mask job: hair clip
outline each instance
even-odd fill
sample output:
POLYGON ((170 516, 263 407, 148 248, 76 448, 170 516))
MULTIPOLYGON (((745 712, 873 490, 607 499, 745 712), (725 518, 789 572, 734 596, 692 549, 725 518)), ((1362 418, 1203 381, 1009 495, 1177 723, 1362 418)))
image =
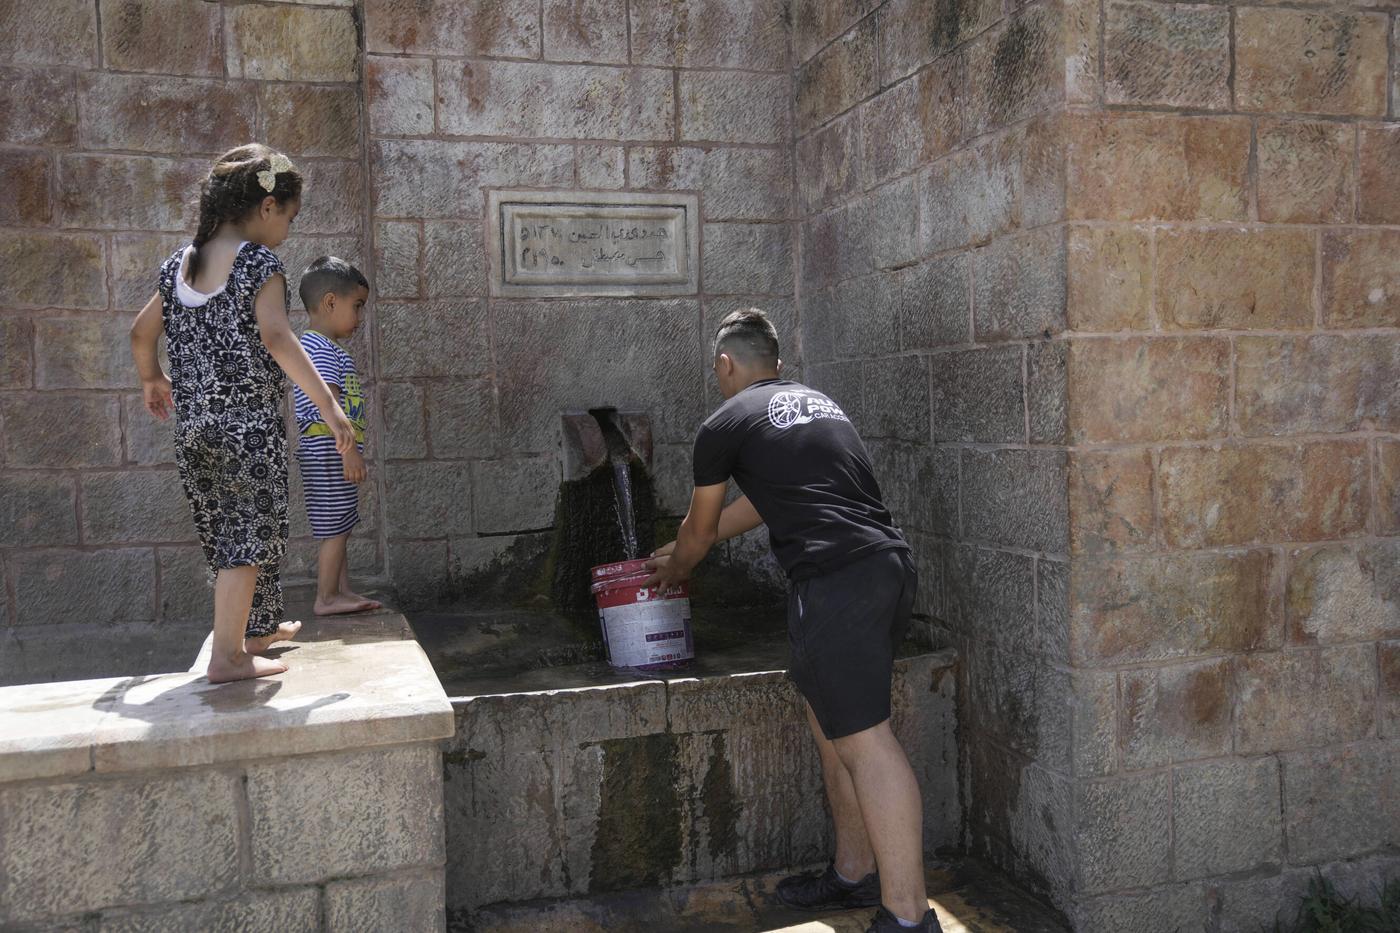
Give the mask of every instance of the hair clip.
POLYGON ((275 153, 269 158, 270 170, 259 171, 256 176, 259 183, 264 190, 270 193, 275 189, 277 175, 283 172, 293 171, 294 167, 290 159, 281 153, 275 153))

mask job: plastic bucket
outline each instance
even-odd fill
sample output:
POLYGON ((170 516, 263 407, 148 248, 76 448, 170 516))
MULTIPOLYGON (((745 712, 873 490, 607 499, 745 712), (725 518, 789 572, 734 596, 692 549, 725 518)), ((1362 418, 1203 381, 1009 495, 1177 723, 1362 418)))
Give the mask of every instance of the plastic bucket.
POLYGON ((691 613, 687 586, 683 583, 663 591, 642 585, 649 575, 644 559, 603 565, 591 569, 591 587, 598 609, 609 661, 614 667, 652 669, 670 667, 694 658, 694 649, 691 626, 691 613))

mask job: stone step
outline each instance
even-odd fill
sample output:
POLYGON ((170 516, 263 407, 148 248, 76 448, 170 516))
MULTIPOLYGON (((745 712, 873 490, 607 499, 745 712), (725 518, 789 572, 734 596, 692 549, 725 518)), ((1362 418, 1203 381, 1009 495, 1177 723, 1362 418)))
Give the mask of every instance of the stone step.
MULTIPOLYGON (((873 912, 867 909, 830 914, 807 914, 778 905, 772 893, 784 873, 769 873, 735 879, 582 898, 484 907, 467 916, 450 917, 448 933, 619 933, 665 931, 669 933, 864 933, 873 912)), ((1068 927, 1049 909, 1022 891, 1002 875, 973 860, 961 859, 932 865, 927 872, 930 901, 946 933, 1067 933, 1068 927)))

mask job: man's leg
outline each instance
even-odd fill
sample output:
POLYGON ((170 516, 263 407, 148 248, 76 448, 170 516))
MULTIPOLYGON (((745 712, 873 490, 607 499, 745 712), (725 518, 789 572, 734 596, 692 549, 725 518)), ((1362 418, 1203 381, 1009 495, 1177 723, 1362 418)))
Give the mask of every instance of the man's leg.
POLYGON ((903 750, 886 721, 856 734, 836 739, 830 743, 849 776, 880 875, 882 904, 901 919, 918 922, 929 908, 923 867, 922 824, 922 802, 917 780, 903 750))
POLYGON ((865 827, 851 776, 832 743, 826 739, 810 705, 804 702, 808 720, 819 753, 825 790, 832 814, 836 839, 834 860, 836 869, 848 881, 859 881, 876 870, 876 860, 865 827))

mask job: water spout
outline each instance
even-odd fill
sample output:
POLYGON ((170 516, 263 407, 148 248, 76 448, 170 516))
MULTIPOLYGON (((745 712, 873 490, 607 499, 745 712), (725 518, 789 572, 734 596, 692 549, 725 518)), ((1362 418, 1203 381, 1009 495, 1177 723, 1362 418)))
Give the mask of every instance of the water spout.
POLYGON ((636 512, 631 473, 631 462, 635 455, 619 423, 617 410, 613 408, 590 409, 589 413, 597 422, 606 443, 612 473, 617 518, 626 559, 630 560, 640 558, 637 528, 636 512))

